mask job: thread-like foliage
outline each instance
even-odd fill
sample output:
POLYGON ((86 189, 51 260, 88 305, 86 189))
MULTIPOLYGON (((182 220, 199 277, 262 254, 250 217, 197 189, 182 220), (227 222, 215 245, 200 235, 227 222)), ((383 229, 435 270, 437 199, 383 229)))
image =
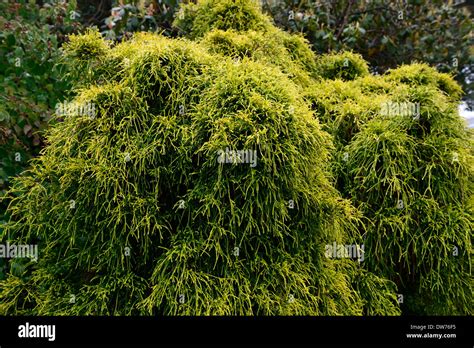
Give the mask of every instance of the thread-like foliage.
POLYGON ((262 13, 261 7, 259 2, 254 0, 201 0, 196 3, 181 4, 178 14, 173 24, 184 32, 187 37, 194 39, 201 37, 206 33, 214 29, 226 31, 231 30, 242 32, 251 30, 258 31, 264 31, 274 28, 270 17, 262 13))
POLYGON ((16 179, 9 194, 11 219, 1 230, 0 241, 21 244, 38 243, 40 252, 37 262, 17 258, 10 260, 8 277, 0 282, 0 314, 87 315, 91 314, 198 315, 388 315, 399 314, 396 291, 406 313, 431 314, 472 314, 471 247, 473 226, 473 138, 456 112, 461 90, 450 76, 419 63, 390 70, 385 76, 372 76, 362 58, 350 52, 315 57, 304 39, 276 29, 253 0, 205 0, 183 6, 174 23, 188 32, 191 39, 172 40, 153 34, 136 34, 132 40, 110 47, 95 32, 73 37, 65 47, 65 56, 72 64, 71 72, 77 80, 74 103, 96 105, 97 115, 86 115, 74 110, 49 131, 48 146, 26 174, 16 179), (345 258, 332 259, 325 249, 333 244, 365 245, 363 264, 345 258))
MULTIPOLYGON (((1 240, 19 244, 38 243, 40 252, 37 262, 12 259, 10 276, 0 283, 0 314, 94 315, 350 315, 399 313, 393 284, 362 269, 355 260, 331 260, 325 256, 325 244, 352 242, 360 214, 335 190, 329 170, 329 161, 332 144, 330 135, 323 131, 296 84, 277 67, 244 57, 237 61, 226 55, 215 55, 203 45, 183 40, 171 40, 154 34, 138 34, 132 40, 107 49, 100 59, 82 68, 91 72, 79 86, 75 102, 97 104, 97 116, 71 114, 49 131, 48 146, 26 174, 18 178, 10 194, 12 219, 3 229, 1 240), (218 160, 225 149, 250 151, 255 161, 241 163, 234 158, 229 163, 218 160)), ((69 50, 82 50, 80 42, 96 47, 104 46, 89 41, 100 40, 90 33, 69 46, 69 50)))
POLYGON ((276 66, 289 76, 297 84, 306 88, 313 83, 312 78, 316 77, 316 70, 315 55, 302 37, 295 35, 291 35, 275 28, 266 32, 250 31, 242 33, 231 31, 214 30, 206 34, 202 41, 203 45, 207 47, 210 52, 227 56, 237 60, 247 57, 255 61, 276 66))
POLYGON ((472 314, 472 233, 474 229, 473 208, 473 137, 458 114, 457 106, 461 90, 449 75, 439 73, 424 64, 414 64, 391 70, 385 76, 367 76, 344 82, 340 80, 322 81, 307 91, 307 98, 320 115, 324 128, 334 135, 336 147, 334 166, 339 190, 364 213, 365 228, 360 231, 367 250, 365 264, 369 270, 396 282, 407 313, 446 315, 472 314))
POLYGON ((367 63, 362 57, 361 55, 346 51, 347 52, 332 53, 319 56, 316 62, 318 75, 325 79, 341 79, 346 81, 355 79, 355 78, 369 75, 369 71, 367 63))

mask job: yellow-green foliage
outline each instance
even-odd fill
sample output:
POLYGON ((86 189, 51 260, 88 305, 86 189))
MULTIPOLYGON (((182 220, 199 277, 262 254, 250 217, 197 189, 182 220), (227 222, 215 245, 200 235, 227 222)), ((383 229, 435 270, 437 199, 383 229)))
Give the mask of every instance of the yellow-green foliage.
POLYGON ((315 74, 315 55, 306 44, 303 38, 298 36, 294 36, 276 29, 273 29, 266 32, 249 31, 242 33, 231 31, 214 30, 206 34, 201 42, 210 52, 224 55, 236 59, 240 59, 247 57, 260 62, 277 66, 298 84, 302 86, 308 86, 312 84, 311 74, 315 74))
POLYGON ((206 33, 214 29, 226 30, 233 30, 242 32, 250 30, 261 31, 265 31, 273 26, 270 18, 262 13, 260 3, 255 0, 200 0, 195 4, 181 4, 180 9, 174 23, 175 26, 182 29, 190 38, 197 38, 201 37, 206 33))
POLYGON ((304 68, 304 70, 310 74, 313 78, 317 76, 315 53, 311 49, 309 43, 303 36, 295 34, 290 34, 286 32, 279 30, 273 30, 270 34, 278 43, 285 47, 291 58, 295 62, 304 68))
POLYGON ((306 99, 311 102, 326 130, 334 135, 336 147, 334 169, 339 190, 357 206, 361 208, 367 220, 362 237, 368 251, 366 265, 369 270, 395 281, 405 300, 403 307, 408 313, 429 314, 472 314, 471 243, 474 226, 472 208, 474 163, 472 154, 473 140, 457 110, 458 100, 461 90, 451 78, 422 63, 393 69, 383 76, 366 76, 350 81, 324 80, 306 91, 306 99), (397 105, 419 105, 419 114, 382 111, 387 102, 397 105))
POLYGON ((73 37, 65 52, 81 80, 76 89, 76 102, 97 104, 97 117, 72 114, 49 131, 47 148, 28 173, 17 179, 9 197, 11 218, 0 235, 0 241, 40 244, 41 255, 36 264, 14 258, 10 263, 11 275, 0 283, 0 314, 87 315, 93 314, 266 315, 376 315, 399 314, 395 291, 404 295, 403 309, 412 314, 472 314, 471 245, 473 226, 473 139, 456 111, 461 90, 450 77, 422 64, 399 67, 382 76, 370 76, 366 62, 351 51, 315 57, 304 39, 275 29, 254 0, 206 0, 183 6, 175 21, 197 41, 173 40, 152 34, 136 34, 133 39, 111 48, 94 33, 73 37), (335 243, 365 244, 364 263, 325 258, 325 245, 335 243), (218 153, 226 149, 255 151, 258 160, 253 167, 246 163, 218 163, 218 153), (419 105, 419 115, 401 115, 382 112, 386 103, 419 105))
POLYGON ((394 86, 385 82, 381 77, 371 76, 363 79, 345 82, 339 79, 335 80, 322 80, 314 84, 305 91, 306 98, 312 105, 322 123, 326 129, 335 136, 334 140, 338 146, 345 145, 350 141, 354 134, 358 132, 362 125, 379 113, 381 103, 389 100, 389 95, 376 92, 387 89, 394 86))
POLYGON ((225 55, 237 59, 248 57, 266 64, 275 64, 298 83, 303 86, 308 86, 311 82, 310 77, 316 77, 316 59, 307 42, 302 36, 289 34, 273 26, 269 18, 262 14, 259 3, 252 0, 206 0, 193 4, 183 4, 174 24, 184 29, 189 38, 203 38, 202 42, 211 52, 225 55))
POLYGON ((70 115, 49 131, 49 145, 25 175, 17 179, 10 194, 12 219, 5 227, 0 238, 15 243, 39 243, 40 255, 37 264, 12 259, 10 276, 0 283, 0 314, 81 315, 156 314, 175 315, 334 315, 399 314, 393 283, 366 272, 353 260, 333 260, 325 257, 325 245, 334 242, 349 243, 355 234, 360 215, 334 188, 328 166, 332 143, 301 94, 301 88, 277 67, 244 57, 238 61, 226 56, 210 54, 203 45, 183 40, 172 40, 153 34, 139 34, 132 40, 110 48, 91 76, 95 79, 88 85, 82 84, 75 101, 97 105, 97 116, 70 115), (255 151, 257 159, 253 167, 246 163, 218 163, 218 152, 226 149, 255 151))
POLYGON ((76 59, 82 61, 90 61, 90 60, 103 58, 108 50, 109 46, 102 38, 99 32, 89 29, 86 33, 81 35, 77 34, 73 34, 69 36, 69 42, 65 43, 64 48, 66 57, 76 59))
POLYGON ((108 61, 109 43, 103 40, 100 33, 89 28, 86 33, 81 35, 74 35, 69 36, 69 41, 63 45, 63 61, 69 65, 68 73, 72 81, 74 81, 78 86, 83 85, 87 85, 91 83, 100 75, 111 74, 111 72, 104 68, 104 63, 108 61))
POLYGON ((341 79, 346 81, 355 79, 355 78, 369 75, 369 72, 367 62, 363 59, 361 55, 347 51, 344 52, 324 54, 324 55, 319 56, 316 62, 317 68, 317 72, 323 79, 341 79))
POLYGON ((386 79, 388 81, 398 82, 412 86, 417 86, 430 85, 445 93, 447 97, 451 98, 451 100, 457 102, 462 95, 463 94, 462 89, 450 75, 438 72, 434 69, 423 63, 413 63, 409 65, 404 65, 395 69, 391 69, 387 72, 386 79))

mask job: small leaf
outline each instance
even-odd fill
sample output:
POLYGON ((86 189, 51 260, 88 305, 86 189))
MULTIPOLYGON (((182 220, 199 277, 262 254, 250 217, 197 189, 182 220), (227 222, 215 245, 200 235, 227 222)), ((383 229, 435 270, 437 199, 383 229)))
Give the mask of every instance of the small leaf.
POLYGON ((23 129, 25 135, 29 134, 28 133, 32 128, 33 127, 29 124, 26 124, 23 129))

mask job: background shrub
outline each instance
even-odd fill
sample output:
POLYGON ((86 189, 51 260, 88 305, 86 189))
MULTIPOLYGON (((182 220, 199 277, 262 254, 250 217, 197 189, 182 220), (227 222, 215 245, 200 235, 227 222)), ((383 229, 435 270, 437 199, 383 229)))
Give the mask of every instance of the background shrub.
POLYGON ((465 92, 464 98, 471 107, 474 99, 472 85, 474 67, 473 40, 472 4, 465 2, 436 0, 432 1, 415 0, 403 1, 387 1, 383 0, 365 1, 342 0, 326 1, 321 0, 303 1, 285 0, 281 1, 264 1, 264 8, 274 19, 277 26, 289 31, 303 33, 306 39, 312 44, 314 51, 319 54, 343 51, 351 51, 361 54, 369 64, 373 72, 382 73, 391 68, 414 61, 423 61, 443 72, 453 73, 465 92))
MULTIPOLYGON (((38 154, 45 143, 41 133, 47 126, 57 103, 68 97, 69 81, 64 78, 64 67, 60 60, 59 48, 66 35, 77 30, 79 24, 75 19, 74 2, 62 4, 39 6, 31 2, 15 3, 10 1, 0 3, 0 86, 1 93, 0 98, 0 198, 4 195, 9 185, 10 178, 22 172, 28 165, 28 160, 38 154)), ((7 203, 0 203, 0 223, 5 219, 3 215, 7 203)))

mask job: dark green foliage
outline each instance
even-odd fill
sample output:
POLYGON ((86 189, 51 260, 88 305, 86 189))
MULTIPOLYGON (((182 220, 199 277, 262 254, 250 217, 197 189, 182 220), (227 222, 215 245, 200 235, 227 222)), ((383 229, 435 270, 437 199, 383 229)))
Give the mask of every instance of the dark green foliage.
POLYGON ((264 8, 274 19, 277 26, 283 29, 304 34, 318 54, 343 51, 353 51, 361 54, 373 70, 380 73, 403 64, 409 64, 414 60, 426 62, 440 71, 453 73, 466 94, 464 98, 472 104, 473 100, 472 75, 474 70, 472 5, 467 1, 422 0, 396 1, 377 0, 365 1, 334 0, 330 1, 321 0, 306 1, 283 0, 264 2, 264 8))
MULTIPOLYGON (((68 17, 68 11, 74 11, 74 2, 41 7, 33 2, 1 1, 0 6, 0 165, 0 197, 4 196, 12 177, 17 175, 28 167, 28 160, 37 155, 44 145, 42 132, 48 125, 56 104, 66 98, 70 82, 64 78, 64 67, 61 63, 59 48, 66 34, 76 31, 80 24, 68 17)), ((0 225, 3 221, 6 203, 1 203, 0 208, 0 225)))
POLYGON ((125 39, 129 39, 134 32, 146 31, 151 32, 159 32, 167 36, 175 36, 176 32, 175 28, 172 28, 172 23, 176 14, 180 0, 141 1, 127 0, 113 1, 109 14, 102 22, 101 33, 105 38, 116 41, 121 41, 125 39))

